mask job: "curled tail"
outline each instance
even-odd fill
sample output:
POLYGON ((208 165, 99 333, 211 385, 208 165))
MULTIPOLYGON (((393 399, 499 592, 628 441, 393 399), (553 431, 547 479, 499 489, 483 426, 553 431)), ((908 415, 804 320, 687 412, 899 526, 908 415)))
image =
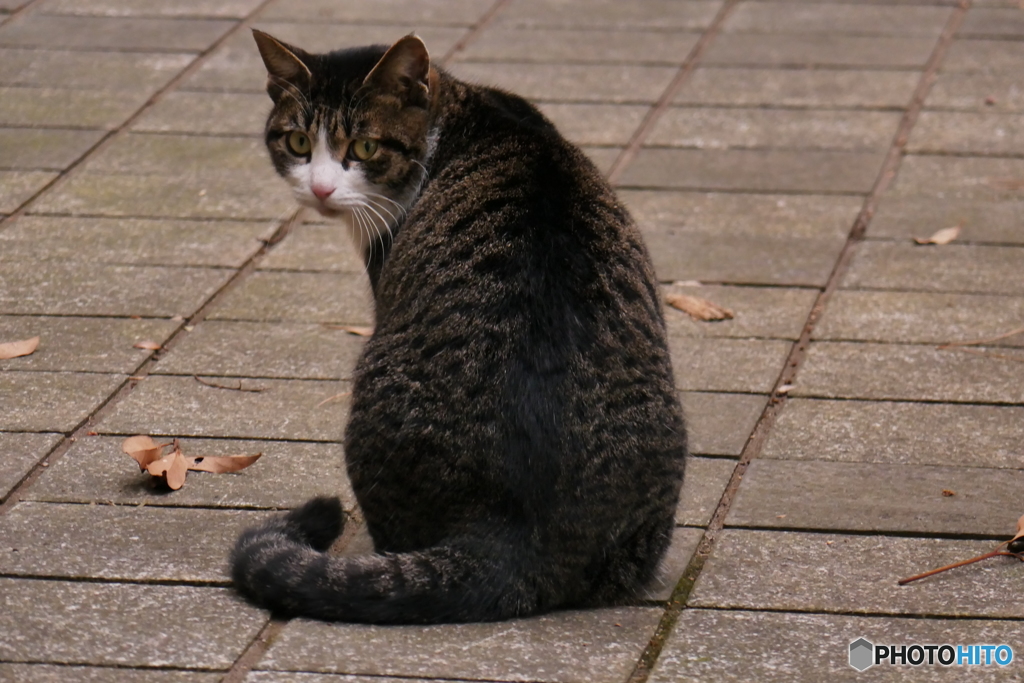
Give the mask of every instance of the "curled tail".
POLYGON ((310 617, 315 619, 375 623, 418 623, 498 620, 534 611, 537 603, 515 590, 517 584, 501 557, 508 553, 473 551, 457 543, 406 553, 384 553, 350 557, 332 556, 325 552, 343 530, 343 512, 339 498, 314 498, 303 506, 242 533, 231 555, 232 577, 238 589, 256 603, 280 615, 310 617))

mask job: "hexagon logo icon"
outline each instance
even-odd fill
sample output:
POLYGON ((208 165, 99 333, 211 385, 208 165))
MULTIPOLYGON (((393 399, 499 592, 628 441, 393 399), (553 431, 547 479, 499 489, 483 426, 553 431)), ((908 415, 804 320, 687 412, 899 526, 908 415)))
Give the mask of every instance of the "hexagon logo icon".
POLYGON ((873 654, 874 647, 872 643, 861 637, 856 640, 851 642, 849 646, 849 665, 859 671, 863 671, 874 665, 873 654))

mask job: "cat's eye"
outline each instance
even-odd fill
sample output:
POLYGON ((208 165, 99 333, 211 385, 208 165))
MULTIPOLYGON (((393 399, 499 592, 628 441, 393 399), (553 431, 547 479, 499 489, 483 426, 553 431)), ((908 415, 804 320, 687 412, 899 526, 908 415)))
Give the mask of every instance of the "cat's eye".
POLYGON ((359 160, 365 161, 374 156, 378 149, 378 142, 375 140, 364 138, 353 141, 350 146, 350 152, 352 156, 359 160))
POLYGON ((287 143, 291 152, 300 156, 309 154, 311 150, 311 143, 308 135, 300 131, 292 131, 287 138, 287 143))

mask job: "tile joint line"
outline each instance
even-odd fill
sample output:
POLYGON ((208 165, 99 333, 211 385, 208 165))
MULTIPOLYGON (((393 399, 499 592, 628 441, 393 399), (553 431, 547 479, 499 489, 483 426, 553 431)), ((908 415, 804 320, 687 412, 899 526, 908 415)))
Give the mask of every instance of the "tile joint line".
POLYGON ((628 683, 645 683, 652 671, 667 638, 672 631, 707 560, 713 549, 747 468, 752 460, 758 456, 787 399, 787 394, 778 390, 784 385, 793 383, 807 353, 812 333, 831 297, 848 269, 856 244, 861 242, 882 194, 887 190, 895 177, 912 128, 915 124, 944 57, 973 0, 960 0, 950 15, 923 70, 908 107, 901 120, 875 182, 849 232, 846 244, 838 257, 827 282, 814 304, 799 338, 792 346, 774 386, 771 396, 743 451, 710 522, 676 588, 655 634, 642 655, 628 683))

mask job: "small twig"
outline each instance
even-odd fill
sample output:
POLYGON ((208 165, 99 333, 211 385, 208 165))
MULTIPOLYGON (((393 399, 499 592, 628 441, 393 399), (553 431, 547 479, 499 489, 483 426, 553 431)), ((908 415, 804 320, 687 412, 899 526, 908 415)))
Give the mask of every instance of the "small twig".
POLYGON ((238 379, 238 386, 229 386, 207 381, 196 375, 192 377, 201 384, 209 387, 234 391, 257 393, 263 392, 266 387, 246 388, 242 387, 242 381, 238 379))
POLYGON ((351 390, 346 392, 342 392, 329 397, 318 403, 316 407, 318 408, 329 402, 345 396, 351 395, 351 390))
POLYGON ((1019 334, 1024 333, 1024 327, 1020 327, 1010 331, 990 338, 960 342, 950 342, 939 346, 938 349, 947 349, 953 347, 958 347, 980 345, 986 344, 1008 338, 1019 334))
POLYGON ((1024 555, 1007 551, 1001 549, 1009 542, 1004 542, 991 551, 975 557, 928 571, 917 575, 899 580, 898 585, 905 585, 911 582, 921 579, 955 568, 963 566, 994 557, 999 556, 1009 556, 1018 558, 1024 562, 1024 555))

